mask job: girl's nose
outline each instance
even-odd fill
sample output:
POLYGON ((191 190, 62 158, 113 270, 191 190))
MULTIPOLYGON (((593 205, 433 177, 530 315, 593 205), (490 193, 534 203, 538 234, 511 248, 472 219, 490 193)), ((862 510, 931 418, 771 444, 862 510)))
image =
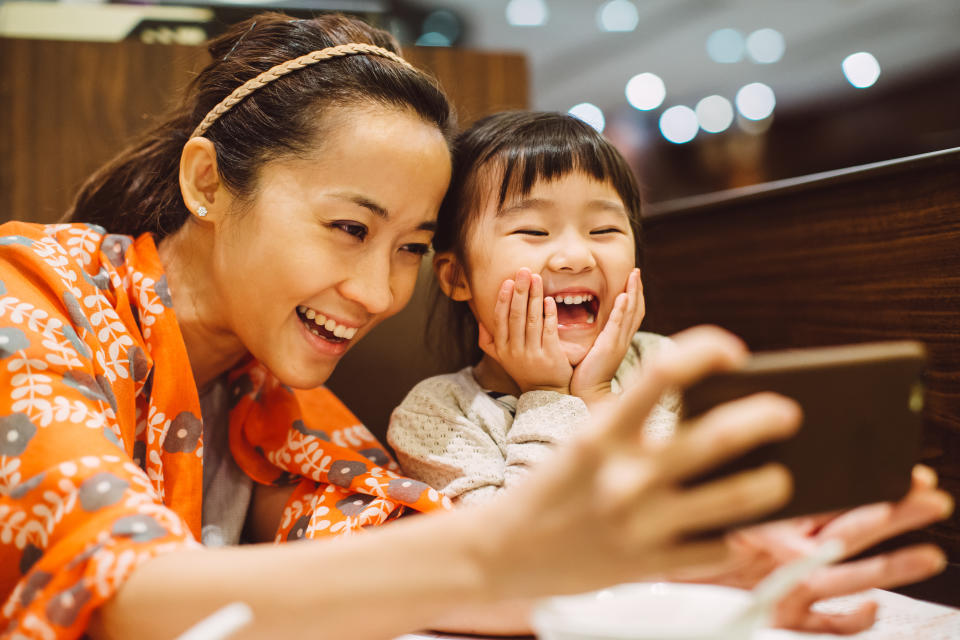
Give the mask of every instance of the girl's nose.
POLYGON ((548 266, 551 270, 577 273, 583 271, 591 269, 596 266, 596 261, 593 253, 585 240, 577 234, 570 234, 567 236, 559 238, 548 262, 548 266))

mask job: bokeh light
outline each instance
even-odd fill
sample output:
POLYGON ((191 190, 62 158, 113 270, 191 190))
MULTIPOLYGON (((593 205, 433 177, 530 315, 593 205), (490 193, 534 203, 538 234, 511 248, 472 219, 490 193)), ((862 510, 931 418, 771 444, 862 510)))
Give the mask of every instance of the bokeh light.
POLYGON ((635 5, 629 0, 610 0, 602 5, 597 11, 597 22, 601 30, 609 32, 629 32, 635 30, 639 22, 639 14, 635 5))
POLYGON ((602 133, 605 127, 605 118, 602 110, 594 104, 587 102, 575 105, 569 109, 568 113, 592 126, 593 128, 602 133))
POLYGON ((777 30, 770 28, 764 28, 752 32, 746 39, 746 49, 748 54, 753 61, 763 64, 770 64, 778 62, 782 57, 785 51, 785 40, 782 34, 777 30))
POLYGON ((711 95, 700 100, 694 109, 700 128, 709 133, 719 133, 729 128, 734 119, 734 112, 730 101, 719 95, 711 95))
POLYGON ((843 60, 842 65, 842 69, 845 76, 850 84, 857 88, 867 88, 876 83, 881 71, 879 63, 873 55, 867 52, 859 52, 850 55, 843 60))
POLYGON ((509 24, 513 26, 533 27, 542 25, 547 22, 549 15, 549 10, 544 0, 510 0, 506 8, 506 17, 509 24))
POLYGON ((645 111, 655 109, 661 105, 666 95, 664 82, 660 77, 652 73, 646 72, 633 76, 628 82, 624 91, 630 105, 639 110, 645 111))
POLYGON ((676 144, 683 144, 694 139, 699 129, 699 124, 695 112, 688 107, 680 105, 669 108, 660 116, 659 125, 662 135, 669 141, 676 144))
POLYGON ((727 64, 739 62, 743 58, 745 45, 743 37, 737 30, 730 28, 725 28, 714 31, 708 38, 706 44, 707 53, 714 62, 727 64))
POLYGON ((737 93, 735 99, 737 110, 746 118, 752 120, 761 120, 770 116, 773 112, 776 102, 773 90, 763 83, 755 82, 742 87, 737 93))

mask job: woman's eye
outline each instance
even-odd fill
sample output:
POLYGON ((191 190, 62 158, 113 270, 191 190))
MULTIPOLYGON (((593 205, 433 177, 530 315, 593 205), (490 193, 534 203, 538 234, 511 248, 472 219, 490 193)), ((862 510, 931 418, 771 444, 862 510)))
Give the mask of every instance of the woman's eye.
POLYGON ((429 251, 429 247, 427 244, 419 243, 412 243, 403 245, 402 250, 408 252, 417 256, 424 256, 429 251))
POLYGON ((531 229, 521 229, 513 231, 513 234, 525 235, 538 236, 548 236, 547 232, 539 230, 531 229))
POLYGON ((333 227, 361 240, 365 239, 368 233, 368 230, 366 226, 358 223, 342 221, 344 222, 336 222, 332 224, 333 227))

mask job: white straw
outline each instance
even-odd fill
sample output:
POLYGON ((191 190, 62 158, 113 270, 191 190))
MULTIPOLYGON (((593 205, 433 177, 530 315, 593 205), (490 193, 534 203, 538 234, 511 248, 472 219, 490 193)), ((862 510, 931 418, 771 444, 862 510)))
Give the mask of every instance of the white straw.
POLYGON ((247 604, 242 602, 234 602, 223 607, 198 623, 179 636, 175 640, 224 640, 249 624, 253 618, 253 612, 247 604))

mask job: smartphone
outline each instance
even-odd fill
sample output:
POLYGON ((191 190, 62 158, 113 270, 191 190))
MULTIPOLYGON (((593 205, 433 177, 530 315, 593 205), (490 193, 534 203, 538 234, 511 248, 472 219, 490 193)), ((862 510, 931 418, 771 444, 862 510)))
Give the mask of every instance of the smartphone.
POLYGON ((708 376, 684 391, 682 403, 684 419, 695 418, 718 404, 763 391, 772 391, 797 400, 804 414, 800 430, 790 439, 764 445, 696 479, 693 484, 774 461, 786 465, 793 477, 794 492, 789 504, 761 519, 765 521, 837 510, 877 502, 899 500, 911 487, 911 471, 919 455, 924 394, 921 378, 927 355, 921 342, 894 341, 829 347, 755 353, 742 370, 708 376))

